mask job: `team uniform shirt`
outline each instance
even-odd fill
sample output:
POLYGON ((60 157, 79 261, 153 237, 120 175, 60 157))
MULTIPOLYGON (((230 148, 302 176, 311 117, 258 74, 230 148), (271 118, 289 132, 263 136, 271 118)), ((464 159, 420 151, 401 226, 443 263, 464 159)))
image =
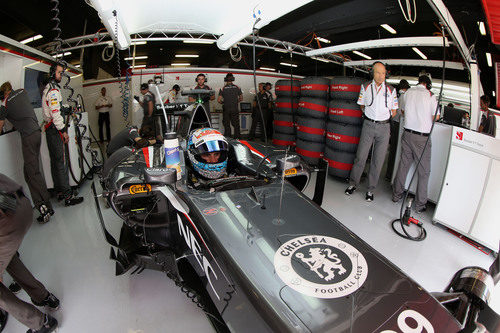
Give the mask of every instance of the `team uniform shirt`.
POLYGON ((378 88, 374 80, 370 82, 362 85, 361 88, 357 103, 359 105, 365 106, 364 111, 365 116, 372 120, 381 121, 389 120, 391 116, 391 110, 398 109, 398 101, 395 89, 391 86, 386 85, 384 81, 378 88))
POLYGON ((488 111, 484 112, 483 110, 482 112, 480 126, 483 126, 483 130, 482 133, 494 137, 496 136, 496 119, 494 114, 488 111))
POLYGON ((145 95, 144 93, 143 102, 143 107, 144 117, 150 117, 152 117, 155 111, 155 97, 149 90, 145 95), (151 116, 149 114, 149 101, 152 101, 153 103, 153 111, 151 115, 151 116))
POLYGON ((238 108, 239 96, 243 94, 239 86, 232 84, 228 84, 219 90, 219 95, 220 97, 221 95, 224 100, 224 108, 231 110, 239 111, 238 110, 238 108))
MULTIPOLYGON (((204 104, 209 102, 210 101, 210 97, 214 95, 214 92, 212 92, 208 95, 206 95, 202 97, 203 102, 204 104)), ((200 89, 211 90, 211 88, 207 85, 205 85, 201 86, 197 85, 192 89, 200 89)))
POLYGON ((112 138, 107 147, 107 153, 108 157, 120 148, 133 145, 135 143, 135 139, 139 137, 138 129, 134 126, 135 127, 126 128, 118 133, 117 135, 112 138))
POLYGON ((256 107, 258 111, 258 106, 257 99, 257 97, 260 103, 261 107, 261 108, 266 110, 269 109, 269 104, 271 101, 269 97, 269 94, 265 91, 263 92, 258 92, 256 96, 255 95, 254 100, 257 104, 256 103, 256 107))
POLYGON ((398 108, 396 114, 393 118, 393 121, 399 122, 402 116, 402 114, 401 110, 402 110, 401 106, 403 105, 406 91, 401 90, 398 99, 398 108))
POLYGON ((433 122, 433 117, 436 111, 437 105, 437 101, 435 95, 433 94, 422 85, 410 88, 406 93, 401 108, 404 113, 404 128, 422 133, 429 133, 433 122))
POLYGON ((0 120, 4 120, 7 119, 16 129, 22 137, 25 137, 40 129, 33 107, 30 102, 27 93, 24 89, 20 89, 11 91, 5 102, 5 105, 0 106, 0 120))
MULTIPOLYGON (((110 98, 106 96, 102 96, 102 95, 96 100, 95 107, 100 106, 112 104, 110 98)), ((99 113, 105 113, 110 111, 112 109, 109 107, 102 107, 98 109, 99 113)))
POLYGON ((42 94, 42 111, 43 119, 45 123, 45 128, 49 127, 52 123, 58 131, 65 131, 65 125, 64 118, 61 113, 61 107, 62 97, 60 92, 60 88, 58 84, 52 82, 47 84, 42 94))
POLYGON ((173 89, 168 92, 167 99, 166 103, 175 103, 177 99, 177 92, 173 89))

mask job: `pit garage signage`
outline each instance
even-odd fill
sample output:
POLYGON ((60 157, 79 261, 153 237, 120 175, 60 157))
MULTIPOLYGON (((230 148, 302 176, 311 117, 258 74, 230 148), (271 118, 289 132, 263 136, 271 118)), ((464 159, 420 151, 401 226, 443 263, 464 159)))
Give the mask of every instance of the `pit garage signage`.
POLYGON ((281 245, 274 256, 274 266, 279 277, 290 287, 298 292, 310 296, 321 298, 339 298, 350 294, 359 289, 367 279, 368 267, 365 258, 355 247, 339 239, 320 235, 310 235, 294 238, 281 245))

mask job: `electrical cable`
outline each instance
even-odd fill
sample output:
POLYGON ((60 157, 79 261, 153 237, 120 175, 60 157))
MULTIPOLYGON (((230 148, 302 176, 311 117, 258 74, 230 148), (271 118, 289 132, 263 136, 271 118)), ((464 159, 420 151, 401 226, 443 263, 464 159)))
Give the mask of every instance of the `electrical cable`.
POLYGON ((238 46, 240 45, 236 45, 236 47, 233 47, 229 49, 229 52, 232 60, 236 62, 237 62, 241 61, 242 57, 242 52, 240 47, 238 46), (232 49, 235 49, 236 51, 236 53, 234 55, 232 49))
MULTIPOLYGON (((115 39, 114 43, 116 51, 116 63, 118 74, 120 91, 122 98, 122 115, 125 120, 128 118, 129 100, 129 90, 128 86, 129 82, 128 68, 127 67, 125 82, 125 88, 122 81, 121 72, 120 55, 118 49, 118 22, 117 11, 113 9, 113 15, 115 18, 115 39)), ((130 49, 129 52, 130 54, 130 49)))
POLYGON ((436 120, 435 120, 439 110, 442 99, 444 83, 445 79, 445 75, 446 49, 446 40, 444 32, 444 26, 442 26, 443 34, 443 55, 442 74, 441 85, 440 89, 439 96, 434 114, 430 131, 421 154, 419 158, 412 176, 409 184, 408 189, 405 193, 400 209, 399 219, 392 220, 391 223, 393 230, 400 236, 406 239, 417 241, 423 241, 426 237, 426 232, 422 225, 418 224, 416 225, 420 231, 420 235, 416 237, 412 236, 406 231, 403 219, 403 210, 407 199, 409 194, 409 190, 414 180, 426 149, 431 138, 431 135, 433 131, 436 120), (394 226, 396 222, 400 222, 403 233, 399 232, 394 226))
MULTIPOLYGON (((256 38, 255 34, 256 30, 255 25, 261 20, 259 16, 255 21, 252 28, 252 40, 253 62, 253 76, 254 86, 256 97, 255 96, 256 99, 261 119, 262 130, 264 134, 264 140, 267 144, 267 133, 262 109, 260 101, 260 99, 258 96, 258 91, 256 77, 256 48, 255 44, 256 42, 256 38)), ((255 18, 255 14, 254 12, 254 16, 255 18)))
POLYGON ((115 55, 116 49, 114 45, 114 44, 110 46, 110 45, 105 46, 101 54, 101 59, 105 62, 112 60, 115 55), (107 51, 110 50, 112 51, 107 51), (112 53, 109 53, 110 52, 112 53))
MULTIPOLYGON (((97 158, 97 154, 94 150, 90 149, 91 144, 92 142, 90 136, 89 138, 89 143, 86 148, 86 151, 90 153, 92 158, 92 163, 94 167, 98 167, 102 166, 103 161, 97 158)), ((101 155, 102 160, 105 157, 102 146, 100 145, 93 132, 90 126, 88 128, 90 135, 94 140, 97 144, 99 148, 101 155)), ((76 98, 80 98, 82 108, 82 112, 86 112, 85 104, 84 103, 83 96, 79 93, 76 98)))
POLYGON ((403 5, 401 4, 401 0, 398 0, 399 5, 403 15, 406 21, 412 23, 413 25, 416 21, 417 16, 416 5, 416 0, 412 0, 413 2, 413 11, 414 15, 412 15, 410 0, 406 0, 406 9, 408 12, 407 14, 403 8, 403 5))

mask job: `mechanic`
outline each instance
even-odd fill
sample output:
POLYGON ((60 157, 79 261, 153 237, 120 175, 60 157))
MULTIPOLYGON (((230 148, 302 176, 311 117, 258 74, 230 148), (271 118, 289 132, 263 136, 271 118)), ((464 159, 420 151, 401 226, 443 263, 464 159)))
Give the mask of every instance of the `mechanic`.
POLYGON ((418 80, 418 85, 408 90, 405 95, 403 103, 400 107, 404 116, 404 130, 401 143, 401 157, 395 179, 394 179, 392 200, 397 203, 403 196, 405 188, 404 187, 409 169, 413 162, 417 163, 422 155, 420 163, 417 169, 418 179, 415 204, 415 210, 420 213, 426 210, 428 183, 431 165, 431 141, 429 137, 433 121, 439 119, 439 113, 434 118, 438 105, 435 95, 430 91, 431 87, 431 79, 426 75, 421 75, 418 80), (426 147, 425 148, 426 141, 429 139, 426 147))
POLYGON ((17 252, 26 233, 32 224, 33 216, 30 200, 24 195, 22 187, 0 172, 0 308, 13 316, 20 322, 30 328, 29 332, 52 332, 58 325, 57 320, 51 316, 43 313, 34 306, 17 298, 2 282, 2 277, 5 270, 16 282, 20 284, 30 297, 33 304, 37 306, 47 306, 51 310, 58 310, 60 301, 41 284, 22 263, 17 252))
POLYGON ((269 139, 270 132, 269 128, 272 127, 272 120, 271 100, 269 99, 269 95, 264 88, 265 83, 259 83, 258 87, 259 91, 256 95, 253 102, 252 122, 249 135, 249 140, 253 140, 255 137, 255 133, 258 122, 261 124, 261 133, 262 141, 266 140, 265 139, 264 132, 264 126, 265 128, 269 139), (262 108, 262 115, 259 109, 259 106, 257 102, 257 98, 259 99, 261 110, 262 108))
POLYGON ((83 202, 83 197, 76 197, 69 184, 68 171, 68 165, 69 161, 67 156, 65 156, 65 146, 69 141, 69 137, 67 131, 67 126, 61 113, 62 105, 62 98, 59 84, 66 66, 65 63, 57 62, 50 67, 49 76, 49 82, 46 86, 42 94, 42 104, 44 127, 51 164, 51 172, 55 188, 58 193, 58 200, 64 200, 65 207, 83 202))
POLYGON ((40 216, 36 219, 41 223, 47 223, 54 212, 53 207, 50 201, 50 195, 46 186, 45 180, 40 169, 40 157, 41 135, 40 127, 32 105, 29 100, 27 93, 24 89, 13 90, 10 82, 5 82, 0 87, 0 94, 4 96, 0 110, 0 133, 2 130, 6 119, 10 121, 20 134, 21 139, 24 164, 23 168, 25 181, 28 185, 30 192, 36 208, 40 212, 40 216))
POLYGON ((232 137, 236 139, 240 139, 240 130, 239 107, 239 102, 242 102, 243 97, 241 89, 237 85, 233 84, 235 79, 233 73, 229 73, 224 77, 225 86, 219 90, 218 103, 223 105, 223 116, 224 136, 232 137), (231 133, 231 123, 234 128, 234 137, 231 133))
POLYGON ((482 113, 480 125, 477 132, 496 137, 496 118, 493 113, 489 111, 490 100, 487 95, 480 96, 480 106, 482 113))
POLYGON ((154 120, 153 116, 155 108, 155 96, 149 91, 149 87, 148 83, 142 83, 140 86, 140 91, 143 96, 142 102, 138 96, 133 96, 143 109, 143 118, 141 128, 145 126, 150 126, 153 128, 155 127, 154 120))
POLYGON ((110 126, 110 116, 109 112, 112 106, 112 103, 110 98, 106 96, 106 88, 102 86, 101 92, 101 96, 96 100, 95 105, 96 110, 99 112, 98 124, 99 128, 99 137, 101 142, 103 142, 103 125, 107 126, 106 127, 107 141, 109 142, 111 137, 110 126))
POLYGON ((369 202, 374 200, 374 196, 373 192, 377 185, 380 174, 384 161, 388 146, 390 134, 390 124, 391 117, 395 116, 398 106, 398 102, 395 89, 391 86, 387 85, 385 81, 386 77, 386 68, 384 64, 380 62, 374 62, 372 69, 373 80, 362 85, 357 103, 363 112, 364 120, 361 134, 355 160, 350 175, 350 185, 345 191, 345 195, 351 195, 359 185, 360 179, 363 172, 370 148, 373 146, 369 173, 368 176, 368 186, 365 198, 369 202))
POLYGON ((169 90, 167 99, 166 103, 175 103, 177 100, 179 96, 180 86, 176 84, 171 88, 173 89, 169 90))
POLYGON ((107 147, 107 157, 111 156, 114 152, 121 148, 125 146, 134 146, 137 148, 142 148, 156 143, 155 134, 154 130, 150 126, 146 126, 140 129, 140 133, 136 126, 132 126, 126 128, 113 137, 109 143, 107 147))
POLYGON ((217 130, 210 128, 195 129, 190 135, 187 144, 187 155, 193 171, 190 179, 195 187, 202 186, 209 180, 218 179, 227 176, 228 156, 228 144, 226 138, 217 130))
POLYGON ((398 109, 396 115, 392 119, 390 125, 390 129, 389 152, 388 163, 386 173, 386 180, 390 181, 394 170, 394 166, 397 148, 399 140, 399 135, 401 112, 401 107, 406 91, 411 87, 406 79, 401 79, 398 85, 398 109))
MULTIPOLYGON (((198 84, 192 89, 200 89, 211 90, 211 88, 205 83, 207 82, 206 75, 202 73, 201 73, 196 76, 195 82, 198 84)), ((214 100, 215 96, 214 92, 211 92, 210 95, 207 95, 203 97, 203 105, 207 113, 210 120, 211 120, 210 104, 209 101, 214 100)), ((194 97, 190 96, 189 97, 189 102, 194 102, 196 101, 194 97)))

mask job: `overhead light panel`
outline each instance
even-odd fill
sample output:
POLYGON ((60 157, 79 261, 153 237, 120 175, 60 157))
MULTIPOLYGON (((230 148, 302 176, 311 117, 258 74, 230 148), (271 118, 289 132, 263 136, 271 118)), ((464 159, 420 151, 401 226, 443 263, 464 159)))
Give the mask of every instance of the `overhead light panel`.
MULTIPOLYGON (((136 55, 135 60, 143 60, 148 58, 148 56, 137 56, 136 55)), ((127 61, 132 60, 135 58, 133 57, 128 57, 123 60, 127 61)))
POLYGON ((422 59, 426 60, 428 59, 426 55, 419 50, 418 48, 414 47, 412 47, 413 51, 417 53, 422 59))
POLYGON ((331 61, 327 59, 316 57, 311 57, 311 59, 312 59, 323 62, 328 63, 332 62, 331 61))
POLYGON ((275 68, 265 67, 261 67, 258 69, 262 70, 273 71, 277 70, 275 68))
POLYGON ((479 32, 480 30, 481 35, 485 36, 486 35, 486 31, 485 27, 484 22, 480 21, 479 23, 478 21, 479 28, 479 32))
POLYGON ((273 49, 277 52, 284 53, 288 53, 288 51, 287 50, 277 49, 273 49))
POLYGON ((134 45, 144 45, 148 43, 145 41, 132 41, 131 44, 134 45))
POLYGON ((331 43, 331 41, 327 39, 320 37, 316 37, 315 39, 319 41, 325 43, 329 43, 327 44, 331 43))
POLYGON ((487 52, 485 53, 488 66, 491 67, 493 66, 492 62, 492 58, 490 53, 487 52))
POLYGON ((144 68, 147 66, 145 65, 136 65, 131 68, 133 69, 140 68, 144 68))
POLYGON ((191 40, 186 40, 182 41, 185 43, 198 44, 211 44, 215 43, 215 40, 203 39, 193 39, 191 40))
POLYGON ((190 63, 172 63, 171 66, 190 66, 190 63))
POLYGON ((357 51, 353 51, 354 54, 355 52, 355 54, 360 56, 366 59, 370 60, 373 59, 369 56, 361 52, 357 51))
POLYGON ((492 91, 492 96, 495 97, 495 91, 492 91))
POLYGON ((387 24, 381 24, 382 29, 383 28, 392 34, 396 34, 397 33, 395 29, 394 29, 390 26, 387 24))
POLYGON ((74 64, 75 68, 79 68, 82 66, 80 64, 76 64, 75 66, 74 64))
POLYGON ((280 62, 280 65, 287 66, 295 68, 299 66, 298 65, 284 62, 280 62))
POLYGON ((20 43, 25 44, 26 44, 33 41, 43 38, 43 36, 39 34, 39 35, 34 36, 21 41, 20 42, 20 43))
POLYGON ((67 56, 73 54, 70 52, 65 52, 62 54, 58 54, 53 57, 58 58, 63 56, 67 56))
POLYGON ((176 54, 175 57, 178 58, 198 58, 199 56, 200 55, 190 54, 176 54))

